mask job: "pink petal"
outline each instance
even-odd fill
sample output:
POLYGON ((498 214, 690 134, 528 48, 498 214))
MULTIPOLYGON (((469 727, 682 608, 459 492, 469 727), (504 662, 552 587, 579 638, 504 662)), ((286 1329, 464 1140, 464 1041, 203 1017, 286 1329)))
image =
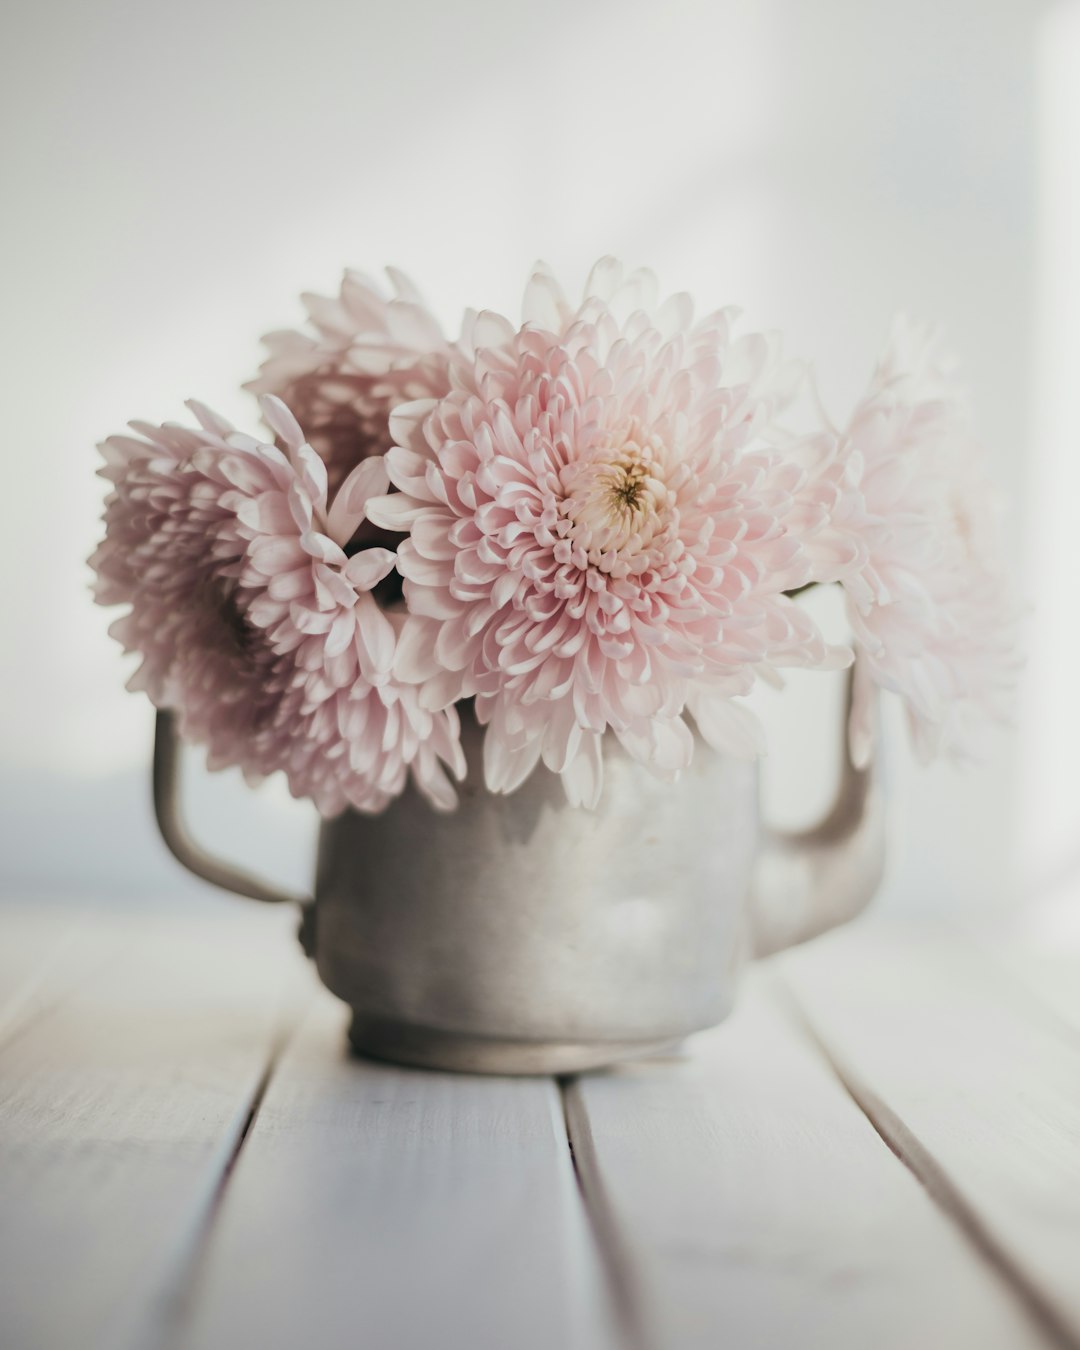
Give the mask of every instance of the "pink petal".
POLYGON ((392 571, 397 561, 397 555, 388 549, 375 547, 363 550, 350 558, 344 566, 343 572, 348 581, 359 590, 368 592, 392 571))
POLYGON ((495 728, 489 726, 485 732, 483 754, 485 784, 491 792, 508 793, 515 791, 538 765, 540 753, 539 741, 534 740, 517 747, 511 747, 495 728))
POLYGON ((261 411, 264 419, 273 432, 292 450, 299 448, 305 441, 304 435, 297 420, 283 401, 274 395, 264 395, 259 401, 261 411))
POLYGON ((348 543, 365 517, 367 505, 371 498, 385 495, 389 486, 389 477, 384 456, 372 456, 359 464, 348 476, 338 490, 330 507, 327 518, 327 532, 334 541, 343 547, 348 543))
POLYGON ((394 672, 397 678, 411 684, 419 684, 439 674, 442 669, 435 656, 434 644, 437 630, 434 625, 424 619, 410 614, 399 632, 395 655, 394 672))
POLYGON ((429 450, 423 431, 423 424, 436 406, 436 400, 424 399, 401 404, 394 408, 389 417, 389 429, 392 440, 398 445, 425 457, 429 450))
POLYGON ((414 522, 426 512, 432 509, 430 503, 420 501, 402 492, 370 499, 367 504, 367 517, 373 524, 390 531, 407 533, 414 522))
POLYGON ((567 798, 572 806, 580 806, 590 810, 595 809, 599 802, 603 784, 603 770, 601 752, 601 737, 595 733, 587 733, 583 737, 575 755, 564 771, 562 777, 567 798))

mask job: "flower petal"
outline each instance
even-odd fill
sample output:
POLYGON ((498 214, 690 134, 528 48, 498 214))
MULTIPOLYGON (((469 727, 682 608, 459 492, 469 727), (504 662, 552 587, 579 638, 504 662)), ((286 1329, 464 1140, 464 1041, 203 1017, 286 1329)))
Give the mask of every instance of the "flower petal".
POLYGON ((346 563, 343 569, 343 574, 351 584, 361 591, 369 591, 392 571, 396 562, 396 553, 381 547, 372 547, 361 551, 353 555, 346 563))

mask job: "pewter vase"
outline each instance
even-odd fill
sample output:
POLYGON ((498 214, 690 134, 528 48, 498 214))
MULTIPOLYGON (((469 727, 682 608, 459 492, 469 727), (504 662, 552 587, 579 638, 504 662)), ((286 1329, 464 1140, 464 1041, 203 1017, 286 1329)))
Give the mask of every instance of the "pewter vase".
MULTIPOLYGON (((305 901, 301 935, 324 983, 352 1008, 351 1043, 363 1054, 431 1068, 496 1073, 563 1073, 593 1068, 667 1047, 722 1020, 732 1006, 740 970, 746 961, 812 937, 861 911, 879 884, 884 857, 884 805, 875 767, 855 768, 845 750, 837 800, 820 826, 797 834, 777 834, 759 822, 757 766, 697 745, 691 766, 674 785, 659 782, 608 738, 602 799, 594 812, 568 806, 559 779, 541 767, 509 797, 490 794, 482 784, 481 727, 465 716, 462 735, 469 770, 456 812, 439 814, 411 787, 378 817, 349 812, 321 825, 314 899, 305 901)), ((178 860, 205 880, 260 900, 292 899, 204 853, 186 835, 177 811, 177 739, 171 714, 159 714, 155 761, 155 801, 161 833, 178 860)))

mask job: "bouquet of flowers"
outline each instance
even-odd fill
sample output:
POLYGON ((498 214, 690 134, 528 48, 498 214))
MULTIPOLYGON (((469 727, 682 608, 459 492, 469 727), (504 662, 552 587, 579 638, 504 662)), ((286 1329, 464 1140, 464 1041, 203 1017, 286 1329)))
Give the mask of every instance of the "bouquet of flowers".
POLYGON ((237 764, 251 780, 282 770, 294 795, 311 798, 321 813, 382 810, 412 780, 438 809, 452 809, 464 770, 459 705, 484 726, 483 775, 491 792, 512 793, 542 761, 577 806, 595 806, 602 790, 604 749, 611 737, 652 773, 673 781, 695 753, 695 733, 716 750, 751 757, 762 750, 758 723, 740 701, 760 678, 776 682, 783 667, 838 669, 860 652, 850 733, 856 758, 868 753, 867 698, 871 681, 901 696, 919 753, 963 754, 977 722, 1004 716, 1015 676, 1015 606, 996 544, 996 507, 951 369, 932 333, 899 319, 858 406, 837 426, 818 411, 791 425, 803 374, 769 334, 738 332, 731 308, 697 317, 687 294, 660 299, 653 276, 603 258, 575 304, 542 264, 528 280, 520 325, 490 311, 466 312, 457 338, 448 340, 410 280, 390 269, 390 291, 349 270, 337 298, 305 295, 310 329, 269 334, 267 359, 249 388, 259 395, 265 431, 249 435, 193 401, 193 425, 139 423, 104 442, 105 538, 92 557, 98 602, 128 606, 109 631, 142 662, 129 684, 178 715, 182 735, 206 746, 211 768, 237 764), (828 582, 844 588, 853 645, 830 646, 797 598, 807 587, 828 582))

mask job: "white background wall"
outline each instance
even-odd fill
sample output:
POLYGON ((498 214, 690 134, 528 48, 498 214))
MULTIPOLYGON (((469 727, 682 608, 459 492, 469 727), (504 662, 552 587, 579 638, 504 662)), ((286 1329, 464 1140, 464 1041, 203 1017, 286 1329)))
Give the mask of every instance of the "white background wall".
MULTIPOLYGON (((194 394, 239 420, 250 420, 249 400, 236 389, 258 364, 257 335, 299 318, 298 291, 335 288, 341 266, 396 263, 415 275, 449 325, 467 302, 514 310, 529 263, 541 254, 576 283, 604 251, 653 266, 670 289, 690 289, 704 307, 739 302, 758 325, 784 329, 792 352, 813 356, 826 399, 841 415, 864 381, 895 308, 941 321, 962 357, 987 446, 1021 513, 1028 476, 1034 285, 1037 30, 1046 8, 1025 0, 700 0, 521 3, 517 0, 261 3, 26 0, 6 8, 0 60, 4 414, 0 539, 4 588, 0 879, 6 892, 161 891, 186 886, 153 838, 145 795, 151 712, 121 688, 126 669, 86 591, 102 486, 94 476, 94 442, 135 416, 161 421, 194 394)), ((891 769, 903 828, 884 904, 913 910, 1005 904, 1018 827, 1016 742, 999 741, 989 768, 960 776, 944 767, 915 774, 898 744, 891 769)), ((227 776, 194 785, 198 824, 213 841, 298 881, 311 818, 273 783, 255 800, 227 776)), ((814 713, 829 693, 799 680, 795 697, 772 710, 771 807, 786 819, 809 815, 824 791, 827 740, 814 713)))

